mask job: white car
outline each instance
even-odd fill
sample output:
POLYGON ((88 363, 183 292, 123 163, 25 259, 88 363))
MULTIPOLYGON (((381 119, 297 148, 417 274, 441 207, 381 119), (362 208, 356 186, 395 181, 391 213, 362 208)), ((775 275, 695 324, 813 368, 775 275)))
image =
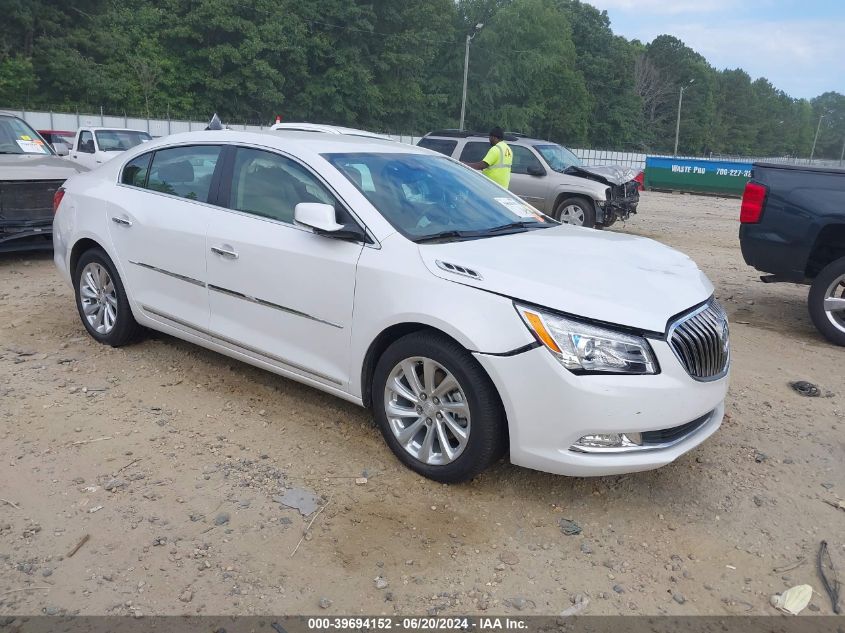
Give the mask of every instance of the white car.
POLYGON ((730 359, 726 314, 714 299, 712 284, 688 257, 652 240, 551 223, 515 196, 451 158, 408 145, 344 135, 204 131, 175 135, 139 146, 92 172, 71 177, 58 197, 54 229, 55 264, 74 289, 82 324, 96 341, 115 346, 129 343, 145 325, 371 408, 389 447, 410 468, 437 481, 456 482, 472 477, 506 453, 514 464, 565 475, 603 475, 651 469, 667 464, 704 441, 722 422, 730 359))

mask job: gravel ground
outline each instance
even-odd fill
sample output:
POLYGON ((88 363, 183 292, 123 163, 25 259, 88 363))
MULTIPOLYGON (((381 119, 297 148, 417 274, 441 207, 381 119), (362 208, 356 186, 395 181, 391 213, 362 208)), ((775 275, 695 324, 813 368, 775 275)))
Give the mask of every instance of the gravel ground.
POLYGON ((387 449, 366 411, 311 389, 160 334, 120 350, 97 345, 83 332, 69 289, 61 283, 48 255, 0 256, 0 614, 283 614, 302 613, 373 614, 557 614, 577 604, 590 614, 774 614, 769 596, 804 582, 816 589, 808 612, 832 613, 814 564, 820 541, 828 540, 834 562, 845 576, 845 511, 833 507, 845 494, 844 350, 825 343, 809 323, 805 287, 762 284, 742 260, 737 239, 738 200, 644 193, 640 215, 616 230, 652 237, 690 254, 714 282, 732 320, 734 362, 727 417, 721 430, 701 447, 660 471, 595 479, 563 478, 500 463, 468 485, 446 486, 424 480, 401 467, 387 449), (306 516, 280 502, 299 493, 316 495, 319 509, 306 516), (819 384, 821 397, 803 398, 788 386, 797 379, 819 384), (561 528, 561 519, 577 522, 582 532, 568 536, 561 528))

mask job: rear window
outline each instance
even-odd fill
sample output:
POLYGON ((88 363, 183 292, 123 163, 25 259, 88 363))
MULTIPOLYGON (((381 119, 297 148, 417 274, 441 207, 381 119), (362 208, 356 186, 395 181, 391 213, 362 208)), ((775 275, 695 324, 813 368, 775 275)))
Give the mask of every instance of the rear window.
POLYGON ((121 183, 139 187, 144 187, 145 185, 152 153, 147 153, 133 159, 124 167, 121 178, 121 183))
POLYGON ((220 146, 186 146, 159 150, 155 152, 147 180, 146 188, 164 193, 202 202, 207 202, 211 182, 216 164, 221 150, 220 146))
POLYGON ((426 149, 432 150, 450 157, 457 145, 457 141, 431 138, 424 138, 419 141, 417 145, 426 149))
POLYGON ((466 162, 479 162, 484 158, 491 147, 490 142, 468 142, 463 149, 460 156, 460 160, 466 162))

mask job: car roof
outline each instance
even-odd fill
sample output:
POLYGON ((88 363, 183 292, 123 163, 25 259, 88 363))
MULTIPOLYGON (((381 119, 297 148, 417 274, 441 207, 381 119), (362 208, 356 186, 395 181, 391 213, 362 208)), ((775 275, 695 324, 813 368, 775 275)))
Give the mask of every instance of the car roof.
POLYGON ((150 148, 174 144, 181 144, 195 142, 211 142, 242 143, 267 146, 276 149, 293 151, 301 150, 315 154, 334 153, 353 153, 357 152, 378 153, 433 154, 428 150, 412 145, 379 138, 341 134, 316 134, 304 131, 288 130, 282 135, 273 130, 260 131, 218 130, 216 131, 199 131, 178 133, 146 143, 133 149, 150 148))
POLYGON ((302 122, 298 123, 294 122, 281 122, 273 125, 270 129, 277 131, 297 131, 320 132, 330 134, 359 136, 377 138, 385 140, 390 140, 388 136, 364 130, 333 125, 302 122))

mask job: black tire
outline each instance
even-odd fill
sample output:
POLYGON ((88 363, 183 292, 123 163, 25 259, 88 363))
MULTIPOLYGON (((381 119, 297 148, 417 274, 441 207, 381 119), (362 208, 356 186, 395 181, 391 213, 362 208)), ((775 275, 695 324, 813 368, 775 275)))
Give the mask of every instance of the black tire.
POLYGON ((820 332, 831 342, 840 346, 845 346, 845 312, 829 313, 825 311, 824 302, 836 281, 841 279, 843 285, 833 289, 833 296, 845 299, 845 256, 825 267, 812 283, 808 298, 808 306, 811 319, 820 332), (839 328, 834 322, 838 322, 839 328))
POLYGON ((79 259, 75 268, 73 282, 77 308, 84 327, 92 337, 99 342, 114 347, 118 347, 128 344, 137 338, 141 332, 141 328, 134 319, 124 286, 111 259, 101 248, 92 248, 83 253, 79 259), (116 304, 116 315, 111 329, 106 332, 100 332, 89 322, 83 307, 84 298, 81 293, 83 273, 90 264, 95 264, 105 269, 114 286, 114 297, 116 304))
POLYGON ((583 215, 583 222, 582 226, 589 228, 596 228, 596 212, 594 202, 582 197, 574 196, 562 200, 555 208, 553 217, 557 220, 563 222, 562 217, 566 208, 572 206, 578 207, 583 215))
MULTIPOLYGON (((389 447, 406 466, 429 479, 444 483, 462 482, 472 478, 502 457, 507 447, 507 426, 502 404, 497 391, 489 377, 472 355, 455 341, 441 334, 422 330, 405 336, 388 347, 379 360, 374 373, 372 398, 374 417, 389 447), (470 414, 469 434, 462 452, 449 463, 437 465, 428 464, 408 452, 394 435, 385 408, 385 388, 393 370, 403 361, 416 357, 423 357, 433 360, 454 376, 464 393, 470 414)), ((431 426, 423 433, 434 432, 431 426)))

